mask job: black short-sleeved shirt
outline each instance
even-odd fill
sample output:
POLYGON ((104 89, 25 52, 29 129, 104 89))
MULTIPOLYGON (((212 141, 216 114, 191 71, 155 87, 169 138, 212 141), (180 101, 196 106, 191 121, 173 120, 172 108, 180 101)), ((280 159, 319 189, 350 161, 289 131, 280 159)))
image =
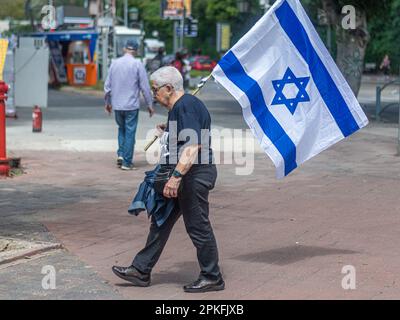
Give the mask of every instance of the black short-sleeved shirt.
POLYGON ((164 158, 165 163, 172 164, 176 164, 179 160, 181 153, 186 146, 196 144, 202 144, 195 164, 209 164, 213 162, 213 155, 211 147, 211 138, 210 134, 211 118, 209 113, 203 102, 193 95, 188 94, 184 94, 175 104, 168 114, 168 120, 167 127, 165 131, 168 136, 166 148, 168 151, 168 155, 164 158))

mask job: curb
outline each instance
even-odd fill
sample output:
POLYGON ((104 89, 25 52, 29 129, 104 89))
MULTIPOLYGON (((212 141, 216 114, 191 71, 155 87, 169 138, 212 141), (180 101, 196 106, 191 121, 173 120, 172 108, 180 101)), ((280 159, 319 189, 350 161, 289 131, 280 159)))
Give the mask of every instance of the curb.
MULTIPOLYGON (((0 266, 6 264, 13 262, 17 260, 23 259, 52 250, 61 249, 63 249, 63 245, 60 243, 45 243, 35 242, 23 241, 22 239, 22 242, 36 245, 36 247, 27 249, 15 250, 18 251, 14 254, 10 254, 9 256, 1 257, 0 255, 0 266)), ((21 240, 9 238, 5 238, 6 240, 17 241, 21 241, 21 240)))

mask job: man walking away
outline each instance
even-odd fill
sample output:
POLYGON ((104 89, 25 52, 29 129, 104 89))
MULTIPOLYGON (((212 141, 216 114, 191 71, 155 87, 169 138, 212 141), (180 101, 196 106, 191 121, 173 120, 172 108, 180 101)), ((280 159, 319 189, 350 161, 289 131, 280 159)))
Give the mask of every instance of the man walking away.
POLYGON ((143 95, 151 118, 154 112, 148 78, 145 69, 143 65, 135 56, 138 49, 138 43, 133 40, 127 40, 124 50, 125 55, 113 62, 110 67, 104 87, 105 95, 105 110, 109 115, 114 109, 116 122, 118 126, 118 139, 117 164, 123 170, 133 170, 133 158, 135 139, 140 103, 140 91, 143 95))

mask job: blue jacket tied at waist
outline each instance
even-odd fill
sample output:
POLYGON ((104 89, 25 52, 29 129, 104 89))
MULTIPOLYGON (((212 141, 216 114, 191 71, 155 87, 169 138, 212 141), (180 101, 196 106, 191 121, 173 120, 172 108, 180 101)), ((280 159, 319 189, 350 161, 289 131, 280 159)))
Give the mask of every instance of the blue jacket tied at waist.
POLYGON ((158 164, 154 170, 145 172, 145 176, 144 181, 140 185, 137 193, 128 209, 129 213, 137 216, 142 211, 147 210, 148 216, 152 215, 156 222, 157 226, 161 226, 167 219, 173 210, 175 206, 175 199, 166 198, 162 195, 154 191, 154 179, 156 175, 157 170, 161 167, 158 164))

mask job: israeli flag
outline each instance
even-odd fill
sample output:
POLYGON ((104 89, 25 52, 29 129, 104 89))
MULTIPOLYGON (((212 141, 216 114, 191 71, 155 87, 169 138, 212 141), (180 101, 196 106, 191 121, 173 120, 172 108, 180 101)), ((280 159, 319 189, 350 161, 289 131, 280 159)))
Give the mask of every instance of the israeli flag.
POLYGON ((244 37, 226 53, 212 72, 212 76, 236 98, 242 107, 244 117, 249 127, 277 168, 277 178, 283 178, 304 162, 368 124, 368 120, 349 86, 328 52, 313 26, 299 0, 278 0, 244 37))

